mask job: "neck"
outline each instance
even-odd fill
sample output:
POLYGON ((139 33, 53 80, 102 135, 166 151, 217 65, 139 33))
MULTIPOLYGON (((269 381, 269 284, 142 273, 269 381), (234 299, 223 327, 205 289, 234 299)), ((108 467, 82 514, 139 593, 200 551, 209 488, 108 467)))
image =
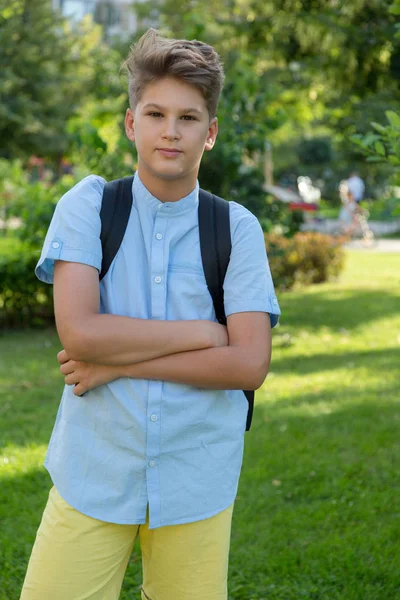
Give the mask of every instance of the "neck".
POLYGON ((150 172, 139 164, 137 172, 143 184, 153 196, 162 202, 175 202, 187 196, 196 187, 197 177, 197 173, 193 172, 190 176, 186 176, 182 178, 178 178, 170 179, 166 177, 165 179, 150 172))

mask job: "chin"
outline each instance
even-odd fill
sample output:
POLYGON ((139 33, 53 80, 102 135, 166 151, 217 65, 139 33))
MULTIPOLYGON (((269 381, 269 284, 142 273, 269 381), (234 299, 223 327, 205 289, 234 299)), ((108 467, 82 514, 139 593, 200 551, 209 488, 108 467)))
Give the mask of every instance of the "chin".
POLYGON ((168 181, 172 181, 182 179, 186 177, 187 177, 188 173, 184 171, 180 170, 168 169, 155 169, 154 168, 153 173, 157 178, 162 179, 168 181))

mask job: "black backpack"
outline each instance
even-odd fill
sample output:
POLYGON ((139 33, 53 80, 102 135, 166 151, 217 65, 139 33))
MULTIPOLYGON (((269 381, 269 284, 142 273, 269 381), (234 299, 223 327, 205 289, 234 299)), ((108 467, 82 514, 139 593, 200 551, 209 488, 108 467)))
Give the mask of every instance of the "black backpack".
MULTIPOLYGON (((225 200, 205 191, 200 188, 198 209, 199 233, 202 261, 206 282, 213 301, 216 317, 219 323, 226 325, 227 321, 224 308, 223 289, 223 283, 230 258, 231 246, 229 211, 229 203, 225 200)), ((101 280, 107 272, 117 253, 124 236, 130 215, 132 203, 132 186, 133 176, 107 182, 104 188, 100 217, 102 225, 101 230, 101 239, 103 255, 102 268, 99 276, 101 280)), ((254 391, 244 391, 249 405, 246 426, 246 431, 250 430, 254 404, 254 391)))

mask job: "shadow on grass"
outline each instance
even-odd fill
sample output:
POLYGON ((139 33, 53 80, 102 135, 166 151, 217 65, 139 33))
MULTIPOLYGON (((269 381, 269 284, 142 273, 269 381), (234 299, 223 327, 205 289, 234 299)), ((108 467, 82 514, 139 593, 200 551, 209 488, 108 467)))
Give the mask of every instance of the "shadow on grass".
POLYGON ((400 295, 390 293, 355 288, 348 291, 338 290, 318 291, 318 295, 308 294, 303 291, 299 294, 291 293, 283 296, 282 300, 282 323, 286 326, 290 326, 291 331, 295 334, 296 330, 305 328, 311 331, 324 327, 336 330, 342 328, 348 330, 356 329, 360 325, 399 313, 399 307, 400 295))
POLYGON ((294 373, 299 376, 323 371, 330 371, 343 368, 350 369, 367 368, 372 372, 376 371, 379 372, 389 371, 394 372, 400 368, 400 348, 392 348, 373 350, 368 349, 360 351, 348 351, 342 350, 338 353, 333 354, 328 352, 324 353, 314 354, 311 356, 284 356, 278 359, 273 357, 271 369, 274 373, 294 373))
MULTIPOLYGON (((288 399, 281 399, 276 403, 268 403, 256 402, 255 415, 267 405, 269 414, 273 413, 283 415, 294 413, 308 414, 310 419, 326 414, 333 414, 344 403, 350 403, 358 407, 363 406, 363 411, 374 402, 386 402, 389 396, 393 398, 392 404, 400 413, 400 398, 398 386, 394 384, 389 384, 378 386, 370 386, 367 397, 365 389, 356 386, 346 386, 345 390, 338 389, 326 390, 322 391, 317 389, 311 392, 297 394, 293 392, 288 399)), ((251 428, 256 430, 258 420, 255 421, 251 428)))
POLYGON ((54 393, 49 385, 40 389, 27 389, 22 392, 18 390, 4 396, 0 395, 0 451, 8 445, 26 446, 33 445, 48 445, 61 397, 60 385, 54 385, 54 393))

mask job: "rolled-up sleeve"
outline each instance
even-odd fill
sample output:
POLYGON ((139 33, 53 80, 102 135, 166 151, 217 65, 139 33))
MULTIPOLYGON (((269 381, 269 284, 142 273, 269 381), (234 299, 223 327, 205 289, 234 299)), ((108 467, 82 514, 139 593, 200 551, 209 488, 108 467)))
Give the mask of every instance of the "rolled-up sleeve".
POLYGON ((54 260, 60 260, 83 263, 101 270, 102 252, 100 237, 101 227, 100 214, 103 190, 105 182, 103 178, 91 174, 69 190, 58 202, 43 245, 41 256, 35 268, 35 274, 40 280, 46 283, 53 283, 54 269, 54 260))
POLYGON ((278 301, 275 292, 268 261, 262 229, 256 217, 249 211, 242 206, 234 202, 230 202, 230 214, 232 247, 231 256, 224 283, 224 301, 226 316, 241 312, 256 311, 269 313, 272 327, 277 324, 281 313, 278 301))

